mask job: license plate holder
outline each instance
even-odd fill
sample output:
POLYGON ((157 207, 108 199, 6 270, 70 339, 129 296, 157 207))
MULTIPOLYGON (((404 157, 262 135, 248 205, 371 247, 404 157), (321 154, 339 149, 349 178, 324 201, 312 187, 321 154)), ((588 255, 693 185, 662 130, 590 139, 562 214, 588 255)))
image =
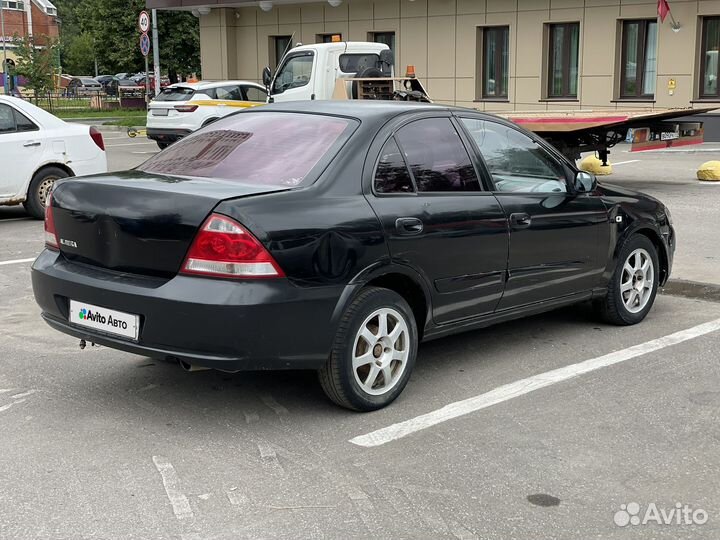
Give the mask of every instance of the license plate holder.
POLYGON ((102 332, 106 334, 127 338, 137 341, 139 336, 139 329, 140 315, 133 314, 98 306, 84 302, 77 301, 70 299, 69 322, 75 325, 102 332))

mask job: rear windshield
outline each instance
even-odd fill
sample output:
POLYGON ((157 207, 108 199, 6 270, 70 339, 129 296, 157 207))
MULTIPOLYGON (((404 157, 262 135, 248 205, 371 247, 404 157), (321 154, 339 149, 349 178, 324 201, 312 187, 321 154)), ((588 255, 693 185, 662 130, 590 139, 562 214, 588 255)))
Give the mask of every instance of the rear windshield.
POLYGON ((210 126, 174 144, 139 167, 141 171, 174 175, 234 180, 243 183, 293 187, 312 177, 313 170, 328 164, 356 127, 356 122, 343 118, 297 113, 255 112, 235 114, 215 122, 210 126))
POLYGON ((98 85, 99 84, 98 81, 97 81, 93 79, 81 79, 82 84, 90 86, 98 85))
POLYGON ((162 90, 155 99, 157 101, 186 101, 190 99, 193 95, 195 91, 191 88, 183 87, 176 87, 174 88, 166 88, 162 90))

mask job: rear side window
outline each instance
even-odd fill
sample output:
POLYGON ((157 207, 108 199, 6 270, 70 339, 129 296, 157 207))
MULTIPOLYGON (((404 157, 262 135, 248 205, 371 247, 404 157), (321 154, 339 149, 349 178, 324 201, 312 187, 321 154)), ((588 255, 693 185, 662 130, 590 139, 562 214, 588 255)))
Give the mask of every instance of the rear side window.
POLYGON ((382 194, 395 193, 413 193, 414 189, 410 175, 402 155, 394 138, 391 138, 385 145, 381 153, 376 172, 374 183, 375 191, 382 194))
POLYGON ((243 183, 294 187, 306 180, 310 182, 315 179, 314 169, 329 163, 352 133, 358 123, 347 119, 317 115, 290 113, 237 113, 215 122, 211 126, 181 140, 141 165, 138 170, 152 173, 233 180, 243 183))
POLYGON ((185 87, 178 87, 174 88, 166 88, 162 90, 155 99, 157 101, 187 101, 193 96, 195 92, 193 89, 185 87))
POLYGON ((448 118, 431 118, 412 122, 398 131, 396 137, 414 177, 419 192, 439 192, 480 191, 480 185, 469 156, 459 135, 448 118))
POLYGON ((342 54, 339 58, 339 66, 341 71, 345 73, 360 73, 368 68, 374 68, 378 66, 380 59, 379 55, 375 54, 342 54))
POLYGON ((35 131, 39 129, 37 125, 35 124, 23 114, 16 110, 14 110, 14 114, 16 125, 17 131, 22 132, 31 131, 35 131))

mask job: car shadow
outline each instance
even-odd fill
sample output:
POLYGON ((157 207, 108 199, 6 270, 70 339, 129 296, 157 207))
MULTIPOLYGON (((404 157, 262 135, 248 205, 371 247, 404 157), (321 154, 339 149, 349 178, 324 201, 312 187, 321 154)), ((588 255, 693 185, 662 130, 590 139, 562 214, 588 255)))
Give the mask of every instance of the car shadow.
MULTIPOLYGON (((294 370, 227 373, 212 370, 187 372, 173 362, 131 356, 130 362, 108 365, 110 371, 83 389, 83 396, 101 407, 114 405, 120 399, 138 411, 151 412, 151 416, 143 415, 143 421, 172 424, 180 421, 185 425, 195 420, 203 421, 211 417, 214 422, 244 425, 259 422, 261 418, 288 418, 292 412, 302 411, 302 418, 313 420, 319 417, 335 420, 357 414, 334 406, 323 394, 315 372, 294 370)), ((457 372, 475 370, 484 365, 507 361, 494 356, 507 356, 508 348, 517 347, 549 330, 575 326, 590 329, 598 326, 588 305, 577 305, 555 311, 421 344, 413 378, 455 377, 457 372)))

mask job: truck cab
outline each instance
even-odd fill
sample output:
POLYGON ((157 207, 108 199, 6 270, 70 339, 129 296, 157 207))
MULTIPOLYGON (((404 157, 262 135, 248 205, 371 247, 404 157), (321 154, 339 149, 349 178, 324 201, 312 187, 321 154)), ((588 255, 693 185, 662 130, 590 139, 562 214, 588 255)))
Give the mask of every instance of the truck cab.
POLYGON ((392 54, 388 46, 380 43, 360 42, 337 42, 298 46, 288 51, 283 58, 277 70, 274 74, 266 67, 263 73, 263 81, 269 89, 268 102, 282 102, 304 100, 326 100, 333 99, 336 89, 338 80, 347 79, 347 89, 350 97, 354 78, 376 78, 393 76, 392 54))

